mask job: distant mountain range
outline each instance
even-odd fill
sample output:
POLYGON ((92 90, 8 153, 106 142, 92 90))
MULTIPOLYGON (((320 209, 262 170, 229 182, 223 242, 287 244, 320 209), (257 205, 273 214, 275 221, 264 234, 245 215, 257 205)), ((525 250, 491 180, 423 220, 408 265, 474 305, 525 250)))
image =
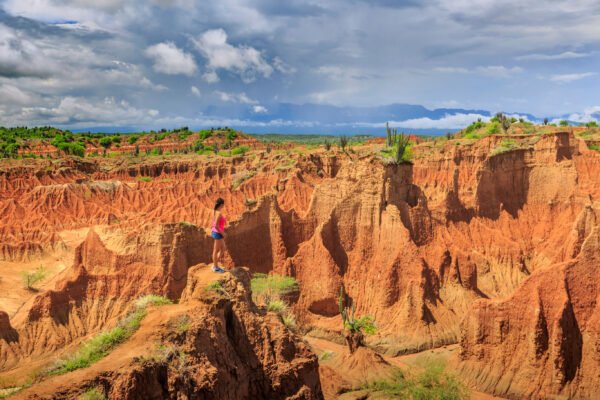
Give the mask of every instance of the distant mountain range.
MULTIPOLYGON (((394 104, 372 107, 345 107, 321 104, 305 104, 277 103, 260 106, 249 104, 232 104, 217 106, 209 106, 202 110, 202 117, 212 121, 224 121, 223 125, 229 125, 249 133, 273 133, 362 134, 385 135, 385 123, 389 122, 390 126, 407 133, 430 134, 436 135, 459 130, 479 118, 488 119, 495 113, 487 110, 452 108, 429 109, 420 105, 394 104)), ((132 127, 102 127, 98 126, 84 131, 107 132, 131 132, 141 129, 132 127)), ((541 122, 542 119, 530 114, 506 112, 506 114, 527 119, 533 122, 541 122)), ((189 128, 194 129, 211 127, 192 121, 189 128)), ((174 126, 157 126, 152 129, 174 128, 174 126)))

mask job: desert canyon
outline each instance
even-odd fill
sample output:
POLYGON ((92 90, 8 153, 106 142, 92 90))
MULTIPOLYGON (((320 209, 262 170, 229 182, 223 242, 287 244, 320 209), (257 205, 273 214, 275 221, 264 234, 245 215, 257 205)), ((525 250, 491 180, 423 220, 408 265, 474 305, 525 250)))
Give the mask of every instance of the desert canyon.
POLYGON ((43 159, 0 160, 0 376, 3 394, 16 399, 79 399, 92 387, 108 399, 283 399, 388 398, 364 389, 368 379, 385 377, 396 366, 410 375, 415 354, 438 354, 474 399, 600 399, 600 154, 570 128, 534 135, 511 133, 518 145, 504 151, 495 151, 504 139, 500 134, 469 141, 457 135, 444 141, 422 140, 412 146, 412 162, 388 163, 378 155, 381 143, 375 140, 353 147, 351 152, 329 149, 268 148, 241 133, 237 140, 250 147, 249 153, 228 157, 176 154, 158 157, 59 157, 43 159), (96 334, 116 327, 131 311, 136 299, 149 294, 166 297, 170 304, 147 307, 147 313, 132 336, 90 366, 59 374, 46 371, 96 334), (294 277, 298 284, 298 292, 286 299, 295 320, 293 329, 253 300, 250 281, 255 273, 294 277), (365 338, 365 346, 352 354, 346 350, 338 301, 342 288, 357 314, 373 316, 377 330, 365 338), (214 203, 219 196, 225 200, 228 223, 225 236, 227 273, 219 276, 209 271, 213 242, 209 235, 214 203), (43 266, 48 274, 35 291, 22 287, 19 274, 43 266))

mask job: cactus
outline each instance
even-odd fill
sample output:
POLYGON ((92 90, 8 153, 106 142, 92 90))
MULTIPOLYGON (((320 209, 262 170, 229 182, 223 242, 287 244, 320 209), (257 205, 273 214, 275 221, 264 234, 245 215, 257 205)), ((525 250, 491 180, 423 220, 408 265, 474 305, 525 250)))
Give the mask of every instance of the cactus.
POLYGON ((371 334, 375 333, 376 328, 375 327, 373 318, 369 316, 364 316, 357 319, 355 315, 355 305, 353 301, 350 301, 350 307, 346 303, 346 296, 343 285, 340 289, 340 294, 338 300, 338 304, 343 323, 343 326, 346 331, 345 338, 351 354, 359 347, 364 346, 363 340, 364 336, 363 331, 366 333, 371 334))
POLYGON ((386 123, 386 146, 389 147, 391 146, 391 132, 389 127, 389 123, 387 121, 386 123))

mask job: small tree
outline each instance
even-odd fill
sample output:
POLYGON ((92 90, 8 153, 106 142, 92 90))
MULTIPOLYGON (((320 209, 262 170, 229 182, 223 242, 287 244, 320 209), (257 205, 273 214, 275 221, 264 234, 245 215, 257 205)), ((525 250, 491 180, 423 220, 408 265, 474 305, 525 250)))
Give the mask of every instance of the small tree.
POLYGON ((549 118, 544 118, 543 123, 543 125, 546 125, 544 126, 548 125, 549 120, 547 119, 549 118))
POLYGON ((324 146, 327 151, 329 151, 331 149, 331 145, 332 145, 330 141, 329 140, 325 140, 324 142, 324 146))
POLYGON ((506 133, 508 133, 508 129, 510 128, 512 121, 512 119, 510 119, 504 116, 501 122, 503 130, 506 133))
POLYGON ((349 140, 349 138, 345 135, 341 135, 339 139, 339 143, 340 149, 344 152, 346 152, 346 148, 348 144, 349 140))
POLYGON ((28 290, 35 290, 35 285, 41 281, 46 277, 47 273, 43 266, 40 265, 35 271, 22 271, 21 275, 24 287, 28 290))
POLYGON ((342 319, 345 332, 345 339, 351 354, 355 352, 359 347, 364 346, 364 333, 369 334, 374 334, 376 330, 374 319, 370 316, 355 317, 355 311, 354 302, 350 300, 350 305, 347 304, 347 298, 343 285, 340 289, 340 293, 338 301, 339 308, 342 319))
POLYGON ((100 139, 99 143, 104 149, 104 154, 108 153, 107 152, 107 150, 111 145, 113 143, 110 137, 104 137, 100 139))
POLYGON ((561 127, 565 127, 569 126, 569 122, 566 120, 561 120, 559 123, 559 124, 561 127))

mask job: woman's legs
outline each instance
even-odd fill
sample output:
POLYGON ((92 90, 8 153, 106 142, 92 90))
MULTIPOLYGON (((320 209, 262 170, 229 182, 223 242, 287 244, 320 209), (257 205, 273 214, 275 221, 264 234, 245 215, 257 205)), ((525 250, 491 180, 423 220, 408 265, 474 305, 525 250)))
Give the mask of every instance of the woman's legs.
POLYGON ((220 247, 219 242, 222 240, 214 240, 213 253, 212 252, 213 265, 214 267, 218 267, 218 263, 219 249, 220 247))
POLYGON ((222 262, 225 250, 225 246, 224 239, 222 239, 217 241, 218 243, 219 248, 218 249, 218 260, 222 265, 222 262))

